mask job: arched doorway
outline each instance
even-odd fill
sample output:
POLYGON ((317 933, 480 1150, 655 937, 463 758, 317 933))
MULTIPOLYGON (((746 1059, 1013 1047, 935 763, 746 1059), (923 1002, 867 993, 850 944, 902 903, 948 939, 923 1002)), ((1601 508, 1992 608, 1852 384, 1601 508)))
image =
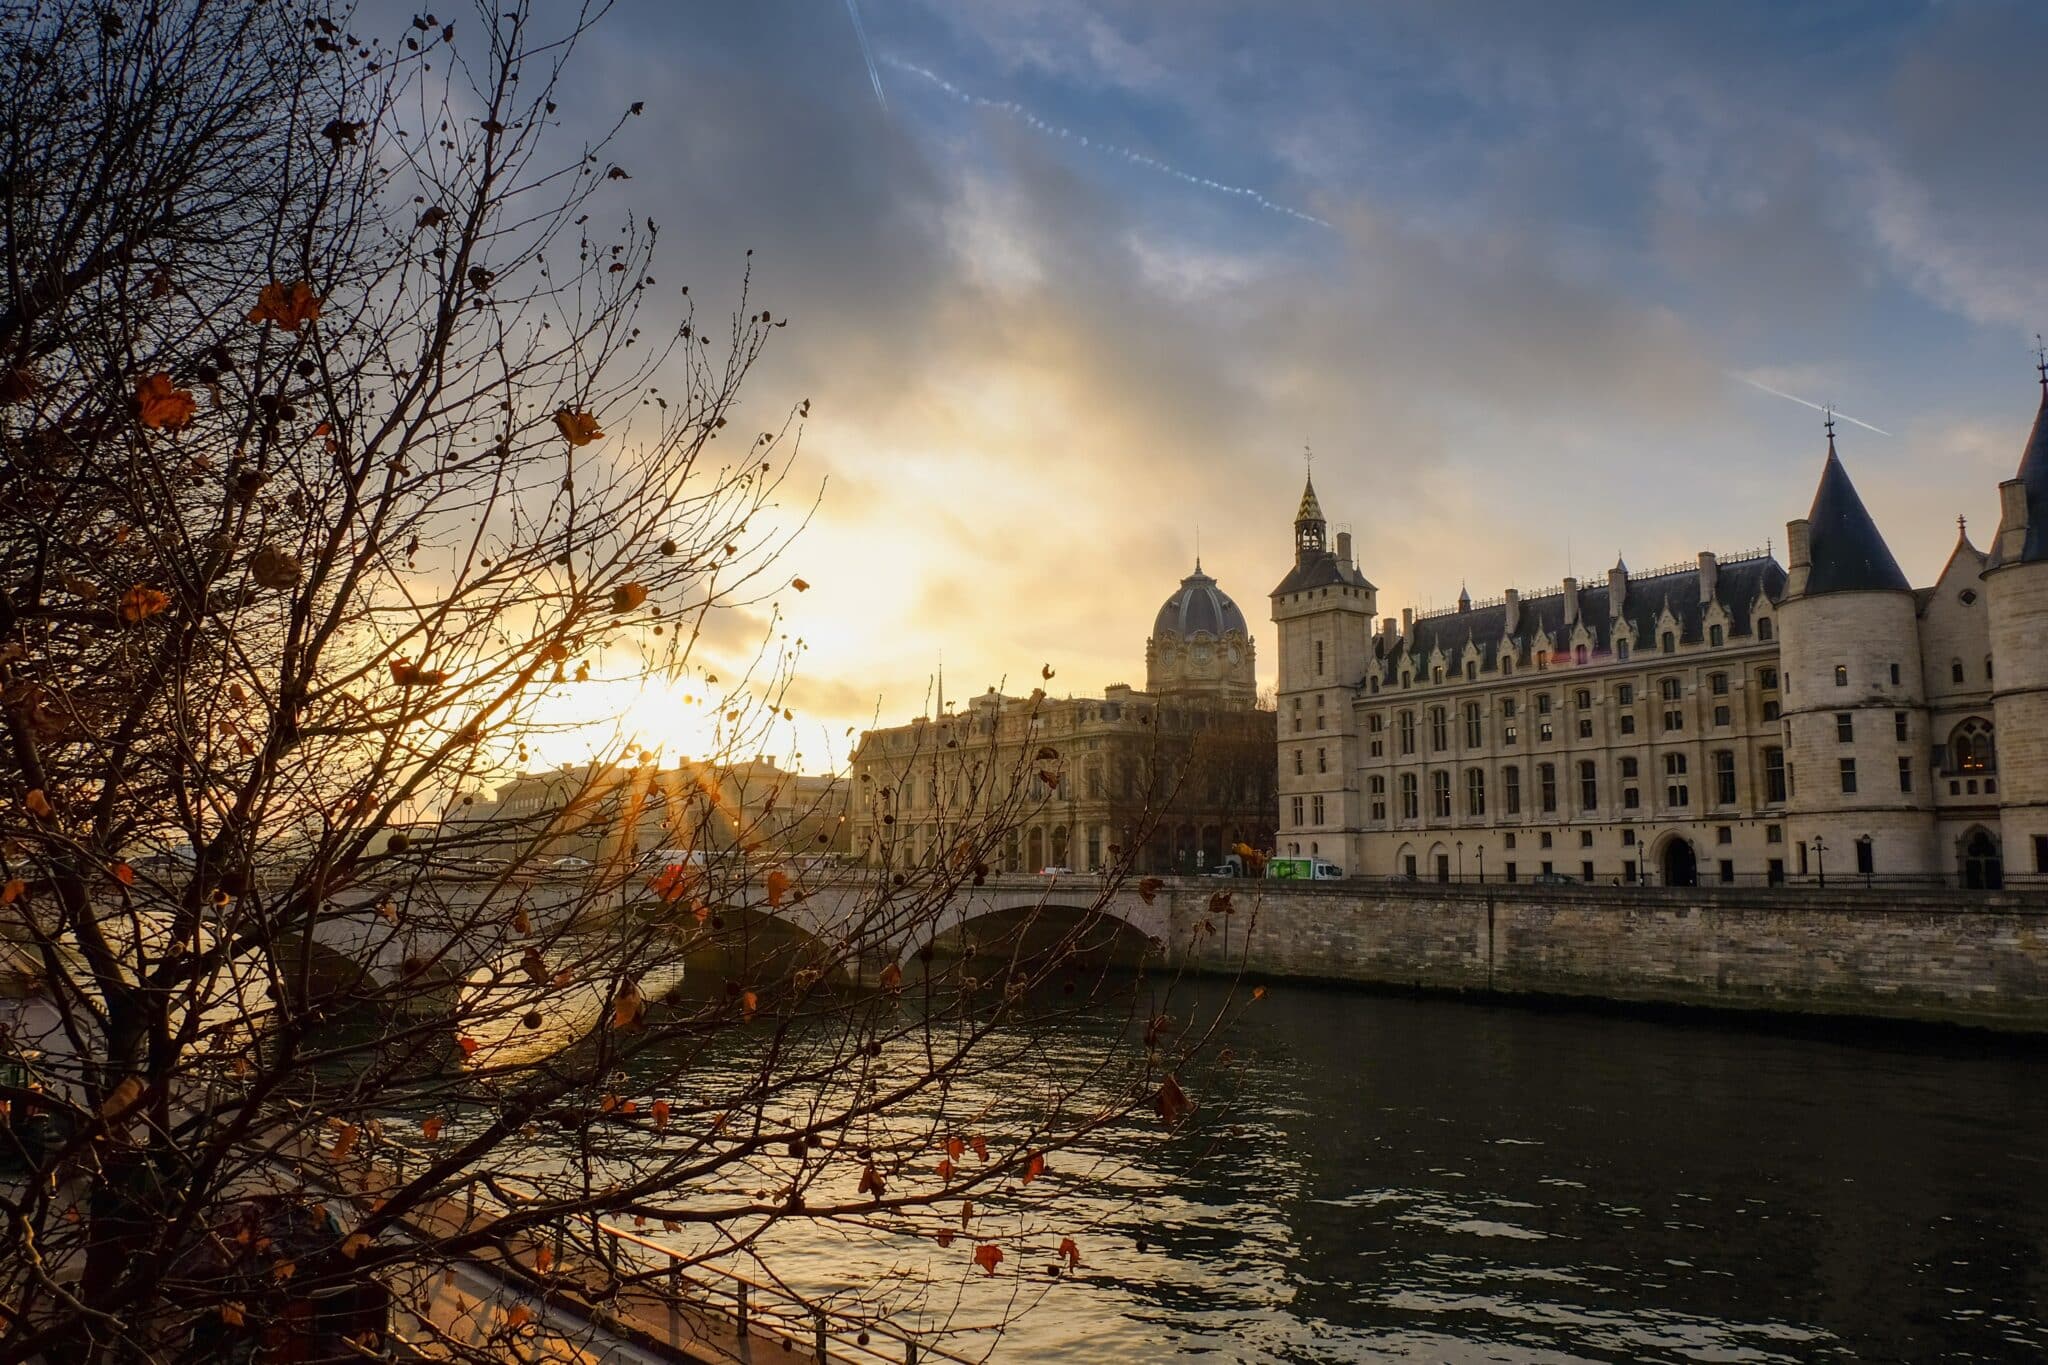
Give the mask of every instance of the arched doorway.
POLYGON ((1962 885, 1967 889, 1995 890, 2002 888, 2002 860, 1998 840, 1982 827, 1975 827, 1961 841, 1960 856, 1962 885))
POLYGON ((1689 840, 1679 836, 1672 836, 1667 840, 1660 859, 1663 884, 1670 887, 1692 887, 1697 885, 1697 860, 1695 851, 1689 840))

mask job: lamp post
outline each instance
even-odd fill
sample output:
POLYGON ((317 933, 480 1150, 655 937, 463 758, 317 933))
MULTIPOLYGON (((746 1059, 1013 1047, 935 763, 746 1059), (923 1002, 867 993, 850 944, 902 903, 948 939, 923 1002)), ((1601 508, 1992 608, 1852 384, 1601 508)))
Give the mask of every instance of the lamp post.
POLYGON ((1481 884, 1485 883, 1484 866, 1484 845, 1480 844, 1476 848, 1478 879, 1481 884))
POLYGON ((1824 855, 1826 850, 1824 839, 1817 834, 1810 843, 1815 854, 1819 888, 1824 889, 1826 884, 1824 855))
POLYGON ((1457 852, 1457 879, 1461 885, 1463 880, 1462 861, 1463 844, 1462 840, 1456 840, 1455 845, 1457 852))

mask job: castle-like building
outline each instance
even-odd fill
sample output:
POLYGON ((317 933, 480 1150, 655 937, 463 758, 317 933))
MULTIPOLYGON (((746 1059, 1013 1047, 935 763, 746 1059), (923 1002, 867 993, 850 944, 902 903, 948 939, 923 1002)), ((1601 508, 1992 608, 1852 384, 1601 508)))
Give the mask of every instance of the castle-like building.
POLYGON ((1853 486, 1828 428, 1826 457, 1809 515, 1788 525, 1786 565, 1766 551, 1715 556, 1638 573, 1619 562, 1598 581, 1474 602, 1462 591, 1453 610, 1377 619, 1377 591, 1355 563, 1349 534, 1330 539, 1311 478, 1296 516, 1294 566, 1271 594, 1279 641, 1279 852, 1322 855, 1356 875, 1446 880, 1559 878, 1668 884, 1817 882, 1825 878, 1907 878, 1981 888, 2048 878, 2048 363, 2044 363, 2042 404, 2015 476, 2000 485, 2001 524, 1986 552, 1963 532, 1933 586, 1912 588, 1853 486))
POLYGON ((1274 712, 1258 705, 1254 644, 1242 611, 1198 563, 1157 612, 1146 645, 1146 689, 1112 685, 1099 697, 1005 696, 992 688, 957 711, 941 704, 938 715, 862 734, 852 757, 851 848, 871 867, 908 867, 968 849, 992 870, 1035 872, 1051 866, 1092 872, 1123 860, 1140 872, 1192 872, 1216 866, 1238 843, 1260 850, 1272 845, 1274 712), (988 835, 1001 840, 993 851, 979 848, 988 835))

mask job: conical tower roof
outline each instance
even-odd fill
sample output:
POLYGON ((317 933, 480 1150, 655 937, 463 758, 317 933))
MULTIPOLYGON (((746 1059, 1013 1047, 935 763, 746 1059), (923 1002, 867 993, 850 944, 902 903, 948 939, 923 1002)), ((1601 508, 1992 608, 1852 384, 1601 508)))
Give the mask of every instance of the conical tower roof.
POLYGON ((1811 567, 1804 590, 1807 595, 1854 591, 1910 591, 1910 586, 1861 499, 1836 453, 1833 432, 1829 431, 1827 459, 1808 518, 1811 567))
MULTIPOLYGON (((2028 511, 2028 532, 2018 554, 2008 562, 2030 563, 2048 560, 2048 361, 2044 361, 2041 404, 2015 477, 2025 488, 2028 511)), ((1993 567, 2008 560, 2001 553, 2002 535, 1993 538, 1990 563, 1993 567)))
POLYGON ((1325 519, 1313 486, 1312 475, 1306 478, 1304 491, 1296 518, 1297 523, 1310 521, 1321 522, 1325 519))

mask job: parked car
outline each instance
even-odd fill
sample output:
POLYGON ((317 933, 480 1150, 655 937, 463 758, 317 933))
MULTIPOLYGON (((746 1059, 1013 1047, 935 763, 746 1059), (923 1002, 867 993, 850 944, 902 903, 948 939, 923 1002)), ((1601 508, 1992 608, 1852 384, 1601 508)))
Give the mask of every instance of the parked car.
POLYGON ((550 860, 548 866, 553 869, 566 871, 571 870, 583 870, 591 868, 594 864, 588 859, 572 855, 564 855, 550 860))
POLYGON ((1543 885, 1577 885, 1581 883, 1579 878, 1563 873, 1553 871, 1537 873, 1531 880, 1534 884, 1543 885))
POLYGON ((1052 876, 1057 875, 1071 875, 1073 871, 1072 867, 1048 865, 1040 869, 1040 875, 1052 876))

